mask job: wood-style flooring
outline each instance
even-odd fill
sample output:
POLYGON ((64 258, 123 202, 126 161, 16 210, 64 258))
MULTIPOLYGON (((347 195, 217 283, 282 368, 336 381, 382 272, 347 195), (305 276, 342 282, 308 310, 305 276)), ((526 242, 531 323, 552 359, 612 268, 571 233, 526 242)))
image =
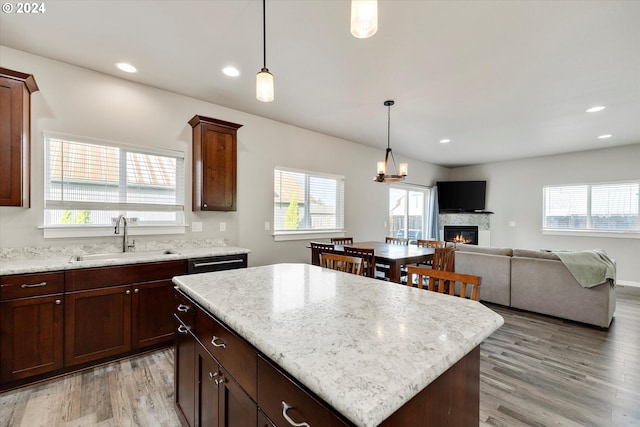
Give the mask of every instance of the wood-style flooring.
MULTIPOLYGON (((640 288, 618 287, 618 302, 614 320, 609 331, 576 323, 492 305, 489 306, 505 318, 505 325, 481 345, 481 385, 480 412, 481 426, 592 426, 605 427, 640 426, 640 288)), ((0 394, 0 427, 75 426, 180 426, 173 405, 173 353, 170 348, 114 362, 49 381, 0 394)))

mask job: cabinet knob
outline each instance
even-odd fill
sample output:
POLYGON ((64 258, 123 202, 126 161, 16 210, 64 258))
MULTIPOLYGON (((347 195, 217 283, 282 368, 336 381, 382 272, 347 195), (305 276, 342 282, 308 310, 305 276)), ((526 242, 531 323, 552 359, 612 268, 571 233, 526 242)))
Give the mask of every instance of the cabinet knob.
POLYGON ((205 202, 203 205, 204 208, 207 208, 208 206, 205 202))
POLYGON ((59 299, 57 299, 56 301, 55 299, 55 304, 58 305, 59 305, 63 302, 59 299))
POLYGON ((217 377, 218 377, 219 373, 217 372, 209 372, 208 376, 210 381, 217 377))
POLYGON ((139 289, 137 287, 135 290, 134 288, 134 293, 137 293, 135 294, 139 293, 139 289))
POLYGON ((217 387, 224 384, 226 382, 226 378, 224 376, 218 375, 218 378, 215 379, 214 382, 216 386, 217 387))
POLYGON ((125 294, 128 295, 132 294, 131 293, 131 291, 130 290, 126 290, 125 294))
POLYGON ((298 423, 293 420, 287 413, 288 410, 293 408, 293 407, 289 405, 284 401, 282 401, 282 415, 291 426, 298 427, 310 427, 309 423, 304 422, 298 423))

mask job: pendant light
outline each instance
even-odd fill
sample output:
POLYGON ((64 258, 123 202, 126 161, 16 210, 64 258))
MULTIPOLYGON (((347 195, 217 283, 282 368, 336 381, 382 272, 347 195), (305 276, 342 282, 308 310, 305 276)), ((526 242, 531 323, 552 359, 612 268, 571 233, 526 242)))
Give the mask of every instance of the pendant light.
POLYGON ((387 147, 384 161, 377 161, 377 173, 373 181, 382 182, 399 182, 404 180, 408 172, 408 163, 400 163, 398 169, 390 146, 390 109, 394 102, 393 100, 387 100, 383 104, 388 107, 388 124, 387 147), (393 163, 395 174, 387 174, 389 164, 389 158, 390 156, 393 163))
POLYGON ((274 100, 274 86, 273 75, 271 74, 266 66, 266 9, 265 0, 263 0, 263 66, 259 73, 257 73, 256 80, 256 99, 263 102, 270 102, 274 100))
POLYGON ((367 38, 373 36, 376 32, 378 28, 377 0, 351 0, 351 32, 354 37, 359 38, 367 38))

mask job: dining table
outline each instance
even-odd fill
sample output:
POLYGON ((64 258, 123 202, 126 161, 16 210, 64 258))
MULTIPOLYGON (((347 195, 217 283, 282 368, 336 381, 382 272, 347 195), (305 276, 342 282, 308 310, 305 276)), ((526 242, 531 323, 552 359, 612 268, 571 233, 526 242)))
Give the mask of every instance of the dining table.
POLYGON ((401 283, 401 266, 416 263, 426 263, 432 259, 435 251, 433 248, 429 248, 413 245, 399 245, 376 241, 366 241, 364 242, 356 242, 346 245, 340 245, 336 244, 333 249, 337 252, 344 252, 344 246, 367 249, 374 249, 375 263, 389 266, 389 280, 397 283, 401 283))

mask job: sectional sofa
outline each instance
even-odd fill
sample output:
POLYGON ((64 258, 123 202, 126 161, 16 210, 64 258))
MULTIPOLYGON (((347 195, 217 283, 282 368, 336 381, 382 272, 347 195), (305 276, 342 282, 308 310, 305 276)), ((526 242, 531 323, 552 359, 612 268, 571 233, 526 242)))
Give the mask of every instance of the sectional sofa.
POLYGON ((492 247, 483 247, 472 245, 457 245, 455 259, 455 272, 477 275, 482 277, 480 299, 484 301, 607 328, 611 323, 616 305, 615 287, 606 282, 590 288, 582 287, 556 254, 552 252, 492 247))

